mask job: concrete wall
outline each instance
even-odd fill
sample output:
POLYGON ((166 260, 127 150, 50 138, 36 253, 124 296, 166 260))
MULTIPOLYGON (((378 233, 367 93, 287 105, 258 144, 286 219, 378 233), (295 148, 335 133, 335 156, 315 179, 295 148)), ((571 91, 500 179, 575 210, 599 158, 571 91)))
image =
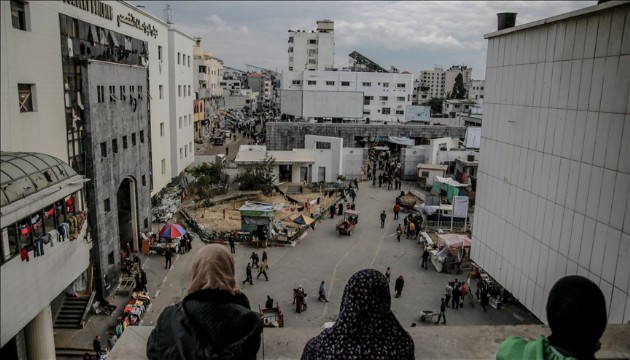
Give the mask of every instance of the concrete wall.
POLYGON ((44 245, 44 256, 34 257, 31 250, 30 255, 30 262, 23 262, 18 255, 2 265, 0 273, 0 283, 2 294, 2 305, 0 309, 0 320, 1 346, 3 346, 45 308, 70 284, 86 270, 89 264, 89 253, 91 246, 85 239, 88 227, 86 222, 83 227, 77 239, 73 241, 54 242, 54 246, 44 245))
POLYGON ((117 195, 124 178, 133 179, 135 186, 136 208, 136 222, 139 226, 133 231, 145 231, 145 218, 149 226, 151 219, 151 202, 148 178, 150 170, 149 147, 148 138, 141 142, 139 134, 141 130, 148 135, 149 126, 145 101, 138 101, 134 112, 129 100, 129 85, 141 86, 146 90, 147 82, 147 69, 142 67, 123 65, 92 61, 83 66, 83 89, 86 94, 84 102, 87 116, 85 128, 86 135, 86 153, 93 161, 87 164, 87 177, 93 180, 87 184, 88 202, 94 245, 95 278, 97 286, 102 286, 101 281, 105 274, 109 274, 115 284, 119 275, 120 248, 118 203, 117 195), (107 93, 108 85, 127 86, 127 101, 105 102, 97 102, 97 86, 104 86, 107 93), (113 138, 118 141, 118 153, 114 153, 112 143, 113 138), (112 251, 115 255, 113 264, 108 264, 108 256, 112 251), (101 142, 107 147, 107 157, 101 151, 101 142), (105 200, 110 202, 110 211, 105 210, 105 200), (136 134, 136 146, 132 142, 132 134, 136 134), (123 144, 123 137, 127 137, 127 150, 123 144), (144 175, 146 186, 141 182, 144 175))
POLYGON ((466 131, 465 127, 453 127, 443 126, 421 125, 387 124, 383 125, 373 124, 317 124, 303 123, 267 122, 266 143, 268 150, 289 150, 295 148, 304 148, 304 139, 307 134, 342 138, 344 146, 351 147, 355 146, 355 136, 367 137, 384 136, 405 136, 416 139, 423 138, 430 138, 450 137, 463 139, 466 131))
POLYGON ((577 11, 489 35, 483 121, 473 239, 472 258, 541 320, 546 318, 544 302, 552 285, 564 275, 575 274, 587 277, 599 285, 606 299, 610 323, 630 322, 630 151, 630 33, 630 4, 626 2, 607 2, 577 11))
POLYGON ((417 177, 417 173, 416 168, 419 163, 427 163, 428 157, 428 146, 424 145, 408 148, 401 148, 401 156, 400 163, 401 161, 402 174, 403 180, 410 181, 415 181, 417 177))
MULTIPOLYGON (((367 156, 368 148, 347 148, 347 147, 343 149, 344 164, 343 173, 347 180, 359 178, 361 167, 361 165, 367 165, 367 156)), ((367 179, 367 174, 365 174, 364 179, 367 179)))
MULTIPOLYGON (((305 149, 316 149, 316 142, 325 142, 330 143, 331 154, 330 157, 331 171, 334 176, 332 176, 332 181, 336 181, 336 176, 343 173, 345 164, 344 162, 343 149, 344 144, 343 139, 334 137, 319 136, 313 135, 306 135, 304 138, 305 143, 304 146, 305 149)), ((314 157, 316 158, 321 155, 315 154, 314 157)))

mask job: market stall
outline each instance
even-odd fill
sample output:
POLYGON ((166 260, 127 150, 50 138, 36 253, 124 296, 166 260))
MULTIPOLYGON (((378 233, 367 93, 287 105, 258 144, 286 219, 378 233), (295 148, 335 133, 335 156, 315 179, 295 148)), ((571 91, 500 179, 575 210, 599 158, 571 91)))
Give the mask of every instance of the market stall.
POLYGON ((257 233, 258 238, 263 241, 271 238, 273 234, 272 229, 272 224, 277 212, 283 210, 284 204, 280 203, 267 203, 249 201, 239 208, 241 219, 241 232, 257 233))
POLYGON ((459 272, 462 260, 465 258, 466 248, 469 252, 471 241, 469 237, 465 235, 455 234, 440 234, 438 237, 438 250, 431 250, 431 261, 438 272, 444 272, 454 271, 459 272))
POLYGON ((432 194, 446 196, 450 202, 455 196, 466 195, 465 188, 469 185, 460 183, 454 179, 445 177, 435 176, 432 186, 431 191, 432 194))

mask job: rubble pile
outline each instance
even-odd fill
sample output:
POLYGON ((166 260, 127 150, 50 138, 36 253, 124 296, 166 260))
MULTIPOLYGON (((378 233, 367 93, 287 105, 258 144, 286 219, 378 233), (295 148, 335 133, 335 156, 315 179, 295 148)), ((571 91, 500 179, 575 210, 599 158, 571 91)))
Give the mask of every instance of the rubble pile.
POLYGON ((153 213, 152 222, 159 222, 164 223, 171 219, 178 210, 180 206, 185 193, 183 186, 176 184, 170 184, 154 197, 152 212, 153 213))

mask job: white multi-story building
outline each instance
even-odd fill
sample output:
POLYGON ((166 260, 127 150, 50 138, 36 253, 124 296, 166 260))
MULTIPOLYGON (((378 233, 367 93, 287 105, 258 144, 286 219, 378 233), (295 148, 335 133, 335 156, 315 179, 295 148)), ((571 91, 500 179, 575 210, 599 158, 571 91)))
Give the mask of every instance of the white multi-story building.
POLYGON ((282 114, 309 120, 320 118, 335 118, 351 120, 364 120, 369 118, 371 122, 387 123, 392 122, 403 122, 405 118, 405 109, 407 105, 411 105, 411 94, 413 90, 413 74, 364 72, 330 71, 296 71, 283 74, 281 98, 281 110, 282 114))
POLYGON ((193 47, 195 43, 195 39, 174 28, 168 28, 169 49, 168 53, 169 59, 169 76, 171 104, 169 111, 170 117, 169 123, 171 132, 171 158, 171 178, 176 177, 184 171, 186 167, 194 162, 194 150, 193 102, 195 95, 193 91, 193 72, 193 47))
POLYGON ((485 80, 471 80, 470 87, 469 85, 468 92, 468 99, 477 101, 478 100, 483 100, 484 96, 485 80))
POLYGON ((445 98, 445 78, 446 74, 442 67, 436 67, 432 70, 427 70, 421 71, 420 76, 420 86, 424 87, 428 87, 427 94, 429 99, 434 97, 441 98, 445 98))
POLYGON ((486 80, 477 194, 473 233, 472 258, 541 320, 546 322, 545 304, 551 287, 561 277, 577 274, 589 278, 599 286, 605 296, 609 323, 616 324, 630 322, 630 114, 629 95, 630 42, 621 29, 627 28, 630 2, 606 2, 601 4, 486 35, 488 42, 486 80))
POLYGON ((451 92, 452 92, 456 77, 460 74, 462 75, 464 87, 468 90, 471 82, 472 68, 465 65, 454 65, 445 71, 444 80, 444 96, 448 97, 451 92))
POLYGON ((316 70, 332 70, 334 67, 334 21, 328 20, 317 20, 317 31, 289 30, 288 51, 288 55, 289 59, 288 63, 289 71, 316 70))
POLYGON ((272 107, 272 100, 273 90, 271 80, 267 75, 256 72, 248 74, 248 87, 254 92, 258 93, 257 98, 257 105, 258 109, 251 109, 254 110, 259 110, 268 109, 272 107))

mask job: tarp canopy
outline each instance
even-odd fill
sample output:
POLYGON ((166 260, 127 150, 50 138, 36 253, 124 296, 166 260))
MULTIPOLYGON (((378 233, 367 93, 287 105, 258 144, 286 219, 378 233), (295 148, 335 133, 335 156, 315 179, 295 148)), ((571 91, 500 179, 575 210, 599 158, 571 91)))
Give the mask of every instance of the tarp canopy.
POLYGON ((447 184, 451 186, 458 187, 465 187, 468 185, 466 184, 460 183, 457 181, 451 178, 437 176, 436 175, 435 180, 441 183, 447 184))
MULTIPOLYGON (((452 201, 455 196, 459 196, 461 192, 460 189, 466 187, 467 185, 458 182, 450 178, 446 178, 438 176, 436 176, 433 182, 432 186, 431 193, 435 195, 440 195, 443 190, 446 194, 447 198, 452 201)), ((465 191, 463 194, 465 195, 465 191)))
POLYGON ((294 223, 302 225, 309 225, 313 223, 314 221, 315 220, 305 215, 297 215, 299 216, 295 216, 292 220, 294 223))
POLYGON ((415 142, 413 139, 406 137, 399 137, 389 136, 388 139, 389 142, 401 145, 412 146, 416 145, 415 144, 415 142))
POLYGON ((464 247, 471 247, 471 240, 468 236, 459 234, 441 234, 437 236, 441 245, 445 245, 445 246, 457 248, 464 247))
POLYGON ((467 127, 465 139, 465 148, 470 149, 479 149, 480 147, 481 131, 481 127, 467 127))

